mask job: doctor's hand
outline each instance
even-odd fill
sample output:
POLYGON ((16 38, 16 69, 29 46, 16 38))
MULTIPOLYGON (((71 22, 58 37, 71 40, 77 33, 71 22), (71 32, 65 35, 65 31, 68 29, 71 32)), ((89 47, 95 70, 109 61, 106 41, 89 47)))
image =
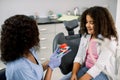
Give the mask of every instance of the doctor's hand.
POLYGON ((71 51, 70 47, 65 43, 63 44, 62 44, 58 47, 57 48, 50 58, 49 67, 53 70, 55 68, 60 66, 62 57, 71 51))
POLYGON ((51 56, 50 59, 48 66, 49 64, 49 66, 52 70, 57 67, 59 67, 61 63, 61 58, 66 54, 60 54, 59 52, 59 48, 57 48, 51 56))

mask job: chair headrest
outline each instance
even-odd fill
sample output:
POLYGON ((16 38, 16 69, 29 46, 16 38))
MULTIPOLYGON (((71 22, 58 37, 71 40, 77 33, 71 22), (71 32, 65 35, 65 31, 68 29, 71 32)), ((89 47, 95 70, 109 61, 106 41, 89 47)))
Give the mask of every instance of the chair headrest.
POLYGON ((63 22, 67 30, 70 31, 68 30, 72 30, 77 27, 78 27, 78 21, 79 20, 75 19, 70 21, 65 21, 63 22))

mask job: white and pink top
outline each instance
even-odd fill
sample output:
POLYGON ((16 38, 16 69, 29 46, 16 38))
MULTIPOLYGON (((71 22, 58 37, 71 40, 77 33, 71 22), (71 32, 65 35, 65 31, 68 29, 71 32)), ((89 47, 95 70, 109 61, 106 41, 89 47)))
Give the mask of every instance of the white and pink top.
POLYGON ((94 65, 98 58, 97 48, 97 44, 96 41, 95 41, 91 39, 89 45, 88 49, 86 53, 86 55, 85 66, 88 68, 90 68, 94 65))

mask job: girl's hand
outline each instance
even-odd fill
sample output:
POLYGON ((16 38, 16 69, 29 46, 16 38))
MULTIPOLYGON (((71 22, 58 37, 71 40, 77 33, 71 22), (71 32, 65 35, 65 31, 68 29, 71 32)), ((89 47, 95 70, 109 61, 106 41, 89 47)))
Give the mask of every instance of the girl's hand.
POLYGON ((71 78, 71 80, 77 80, 77 75, 75 74, 73 74, 71 78))

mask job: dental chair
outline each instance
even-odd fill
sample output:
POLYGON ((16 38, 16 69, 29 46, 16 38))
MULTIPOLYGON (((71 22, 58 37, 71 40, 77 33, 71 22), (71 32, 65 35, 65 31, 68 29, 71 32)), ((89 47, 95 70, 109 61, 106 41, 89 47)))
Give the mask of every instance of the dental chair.
POLYGON ((57 34, 54 39, 53 42, 53 52, 54 52, 58 45, 63 44, 61 43, 65 43, 70 47, 71 51, 62 57, 61 64, 59 67, 61 71, 64 75, 67 74, 72 71, 73 63, 75 57, 77 53, 81 37, 81 33, 80 35, 78 30, 78 34, 76 34, 74 33, 74 29, 78 27, 79 25, 78 24, 78 20, 72 20, 70 21, 65 21, 63 22, 65 27, 68 32, 68 35, 65 36, 63 32, 57 34))
POLYGON ((4 68, 0 70, 0 80, 6 80, 5 72, 5 68, 4 68))

